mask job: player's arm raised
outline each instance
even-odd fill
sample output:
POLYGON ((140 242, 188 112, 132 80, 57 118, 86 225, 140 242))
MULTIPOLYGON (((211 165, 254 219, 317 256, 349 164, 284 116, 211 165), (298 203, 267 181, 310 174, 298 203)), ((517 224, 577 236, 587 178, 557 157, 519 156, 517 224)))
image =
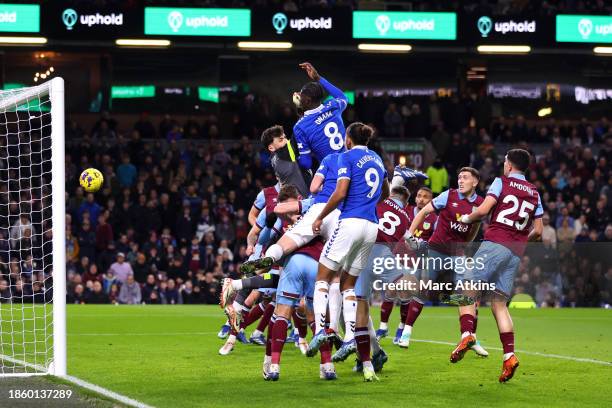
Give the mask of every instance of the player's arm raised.
POLYGON ((336 188, 334 192, 330 197, 328 201, 323 209, 317 218, 313 223, 312 227, 314 233, 318 234, 320 231, 322 220, 334 210, 338 207, 338 206, 346 197, 350 183, 350 178, 340 178, 337 182, 336 188))
POLYGON ((463 223, 470 224, 476 222, 478 222, 484 218, 490 213, 493 208, 497 203, 497 199, 491 195, 487 195, 482 204, 478 207, 471 214, 467 215, 463 215, 460 220, 463 223))
POLYGON ((300 63, 300 68, 304 69, 309 77, 311 79, 320 83, 327 92, 335 99, 342 99, 345 103, 345 108, 348 101, 347 96, 340 89, 333 85, 324 78, 319 75, 319 74, 312 64, 308 62, 300 63))
POLYGON ((409 236, 413 236, 415 231, 419 225, 421 225, 427 216, 431 213, 435 211, 432 203, 430 202, 418 212, 411 224, 408 230, 409 236))

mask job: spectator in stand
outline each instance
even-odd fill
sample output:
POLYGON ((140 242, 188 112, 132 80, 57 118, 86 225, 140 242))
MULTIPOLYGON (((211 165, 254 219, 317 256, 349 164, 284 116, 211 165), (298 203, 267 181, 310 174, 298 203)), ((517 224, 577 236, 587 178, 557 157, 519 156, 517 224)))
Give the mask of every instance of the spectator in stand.
POLYGON ((429 186, 434 194, 436 196, 448 188, 449 184, 449 177, 447 169, 443 166, 441 158, 438 156, 431 166, 427 169, 426 173, 428 178, 424 183, 429 186))
POLYGON ((86 220, 84 214, 87 213, 90 221, 93 227, 96 227, 96 223, 101 212, 102 208, 99 204, 95 202, 95 198, 93 193, 88 193, 86 197, 86 201, 82 203, 78 210, 77 215, 77 220, 80 224, 86 220))
POLYGON ((89 267, 85 273, 83 275, 83 283, 84 281, 86 283, 90 281, 103 283, 101 282, 105 279, 104 278, 98 271, 98 265, 94 264, 89 265, 89 267))
POLYGON ((115 278, 119 283, 125 283, 129 277, 134 275, 131 265, 125 261, 125 254, 122 252, 117 253, 116 262, 111 265, 109 269, 111 276, 115 278))
POLYGON ((550 224, 550 216, 548 213, 544 213, 542 220, 544 225, 542 235, 542 241, 548 241, 553 248, 556 248, 557 244, 557 235, 555 230, 550 224))
POLYGON ((93 281, 93 289, 85 295, 85 303, 94 304, 106 304, 110 303, 109 297, 104 291, 101 282, 97 281, 93 281))
POLYGON ((116 172, 119 183, 121 187, 130 187, 136 182, 137 176, 137 170, 135 166, 131 163, 129 155, 124 153, 122 157, 122 164, 118 166, 116 172))
POLYGON ((168 279, 167 286, 164 291, 164 302, 167 304, 183 304, 182 299, 178 289, 177 289, 175 279, 168 279))
POLYGON ((128 275, 126 281, 122 284, 120 289, 118 299, 119 303, 124 304, 140 304, 142 299, 141 294, 141 290, 139 285, 134 279, 134 275, 128 275))
POLYGON ((81 304, 85 303, 84 288, 82 284, 77 284, 71 292, 68 292, 67 299, 67 303, 70 304, 81 304))
POLYGON ((106 211, 98 216, 98 224, 96 228, 96 248, 100 251, 104 250, 113 239, 113 230, 111 225, 107 223, 109 217, 109 213, 110 212, 106 211))
POLYGON ((154 274, 148 274, 146 280, 146 281, 142 287, 142 299, 143 303, 149 304, 154 303, 158 303, 159 299, 159 288, 156 281, 154 274))

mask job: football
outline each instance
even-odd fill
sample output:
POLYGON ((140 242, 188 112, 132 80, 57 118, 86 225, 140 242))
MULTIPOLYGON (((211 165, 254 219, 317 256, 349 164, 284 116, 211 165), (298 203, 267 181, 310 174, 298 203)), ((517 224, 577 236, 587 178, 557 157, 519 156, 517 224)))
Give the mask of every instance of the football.
POLYGON ((95 192, 99 190, 103 183, 104 179, 102 173, 98 170, 94 168, 88 168, 81 173, 79 180, 80 184, 86 192, 95 192))

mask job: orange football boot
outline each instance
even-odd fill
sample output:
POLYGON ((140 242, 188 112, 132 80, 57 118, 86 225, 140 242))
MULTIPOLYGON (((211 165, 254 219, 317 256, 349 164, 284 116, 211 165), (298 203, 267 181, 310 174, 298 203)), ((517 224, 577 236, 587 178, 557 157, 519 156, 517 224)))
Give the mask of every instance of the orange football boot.
POLYGON ((509 381, 513 376, 516 370, 519 366, 519 362, 516 356, 513 355, 503 362, 502 370, 502 374, 499 378, 499 382, 501 383, 509 381))
POLYGON ((475 338, 471 333, 469 335, 463 338, 456 347, 451 354, 450 359, 451 363, 456 363, 460 361, 464 356, 467 351, 477 342, 475 338))

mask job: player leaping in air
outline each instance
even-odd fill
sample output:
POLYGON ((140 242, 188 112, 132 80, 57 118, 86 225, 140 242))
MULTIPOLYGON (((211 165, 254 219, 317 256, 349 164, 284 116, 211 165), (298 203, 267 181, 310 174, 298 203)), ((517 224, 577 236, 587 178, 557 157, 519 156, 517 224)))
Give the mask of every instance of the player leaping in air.
MULTIPOLYGON (((475 260, 484 259, 484 268, 472 268, 466 274, 466 281, 495 284, 491 306, 499 331, 504 353, 502 371, 498 381, 505 382, 512 378, 519 364, 518 360, 514 354, 514 338, 513 323, 507 305, 507 301, 511 293, 516 272, 528 241, 535 241, 540 239, 543 228, 542 218, 543 212, 540 196, 535 186, 526 180, 525 173, 530 163, 531 155, 524 149, 513 149, 507 152, 504 163, 504 175, 495 179, 488 191, 484 201, 472 214, 461 216, 460 221, 465 224, 477 223, 491 212, 491 222, 485 233, 483 242, 474 256, 475 260)), ((465 353, 476 341, 473 335, 474 330, 475 305, 460 307, 460 319, 462 338, 460 342, 451 354, 450 361, 455 363, 461 360, 465 353)), ((467 291, 468 296, 474 294, 467 291)))
POLYGON ((320 76, 316 69, 308 61, 299 65, 313 82, 309 82, 302 87, 299 93, 294 93, 294 102, 304 113, 294 126, 293 130, 294 136, 298 145, 300 166, 306 170, 310 170, 313 165, 313 156, 320 164, 326 156, 332 153, 339 153, 346 150, 344 138, 345 130, 342 115, 347 106, 348 100, 345 94, 339 89, 320 76), (333 98, 329 101, 322 103, 325 91, 333 98))

